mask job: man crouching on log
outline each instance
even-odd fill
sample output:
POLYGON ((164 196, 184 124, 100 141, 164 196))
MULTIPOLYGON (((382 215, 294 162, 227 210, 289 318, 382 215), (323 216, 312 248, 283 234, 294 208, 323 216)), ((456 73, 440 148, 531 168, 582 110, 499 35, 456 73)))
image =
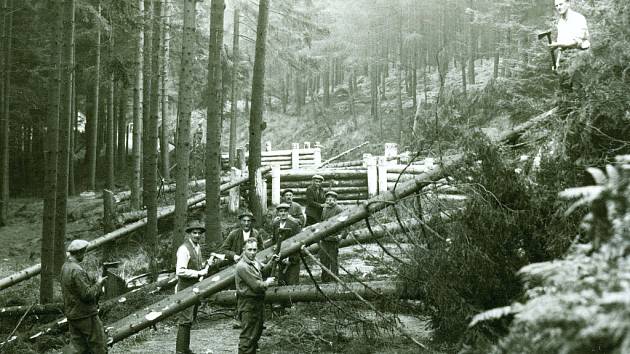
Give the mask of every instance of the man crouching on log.
POLYGON ((268 274, 272 268, 274 263, 278 261, 279 256, 275 253, 267 264, 262 264, 255 258, 258 251, 257 241, 253 237, 246 240, 241 257, 236 266, 235 282, 237 291, 237 311, 241 321, 242 329, 239 337, 238 354, 245 354, 256 353, 259 340, 262 334, 264 318, 264 301, 266 288, 275 282, 274 277, 270 277, 263 281, 263 276, 268 274))
POLYGON ((68 320, 70 336, 70 353, 92 353, 96 354, 107 353, 106 336, 103 325, 98 315, 98 301, 102 291, 102 285, 106 277, 100 277, 95 281, 80 265, 87 251, 88 241, 76 239, 72 241, 67 248, 67 260, 62 266, 60 278, 64 303, 64 311, 68 320))
MULTIPOLYGON (((175 291, 176 293, 195 284, 208 274, 208 266, 204 267, 199 242, 202 236, 205 232, 205 228, 199 221, 194 221, 187 227, 185 231, 188 237, 181 246, 177 249, 176 273, 178 281, 175 291)), ((178 326, 176 342, 176 354, 191 354, 190 345, 190 333, 192 324, 197 314, 198 305, 194 305, 178 313, 178 326)))

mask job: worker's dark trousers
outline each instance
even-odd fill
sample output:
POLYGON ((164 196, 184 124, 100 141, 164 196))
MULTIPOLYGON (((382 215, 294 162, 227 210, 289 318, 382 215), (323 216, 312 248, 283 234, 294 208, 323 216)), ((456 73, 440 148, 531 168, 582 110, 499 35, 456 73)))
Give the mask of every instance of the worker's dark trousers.
POLYGON ((257 352, 258 342, 262 334, 264 317, 264 297, 250 297, 238 296, 238 307, 240 310, 240 316, 242 328, 239 338, 238 353, 241 354, 252 354, 257 352))
POLYGON ((106 336, 102 323, 97 314, 86 318, 68 321, 69 327, 71 346, 71 353, 89 353, 100 354, 107 353, 106 336))
MULTIPOLYGON (((333 273, 338 276, 338 256, 339 242, 336 238, 335 240, 323 240, 319 242, 320 247, 319 254, 320 262, 333 273)), ((330 282, 334 281, 333 277, 326 271, 322 270, 321 277, 321 282, 330 282)))

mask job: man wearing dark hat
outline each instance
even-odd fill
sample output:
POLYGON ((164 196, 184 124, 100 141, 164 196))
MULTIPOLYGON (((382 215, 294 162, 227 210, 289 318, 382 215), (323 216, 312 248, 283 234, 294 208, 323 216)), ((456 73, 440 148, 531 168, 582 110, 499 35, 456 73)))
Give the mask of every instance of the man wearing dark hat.
MULTIPOLYGON (((290 207, 288 203, 281 203, 276 208, 277 216, 272 225, 272 240, 275 245, 279 240, 281 242, 295 235, 301 231, 301 226, 288 215, 290 207)), ((291 285, 298 284, 299 280, 300 262, 299 254, 295 254, 282 260, 282 262, 279 266, 279 284, 284 285, 291 285)))
POLYGON ((305 225, 306 219, 303 212, 302 206, 298 203, 293 201, 294 191, 290 189, 285 189, 282 193, 283 202, 289 205, 288 213, 289 217, 295 219, 302 228, 305 225))
POLYGON ((60 279, 64 303, 64 311, 69 324, 70 344, 73 348, 73 352, 80 353, 89 352, 97 354, 107 353, 106 336, 102 323, 98 315, 98 301, 102 291, 102 285, 106 277, 101 276, 96 280, 87 273, 80 265, 87 251, 88 241, 76 239, 72 241, 67 248, 67 260, 62 266, 60 279))
MULTIPOLYGON (((188 237, 181 246, 177 249, 176 274, 178 281, 175 290, 176 293, 195 284, 203 279, 208 273, 208 266, 204 266, 206 262, 203 261, 199 242, 205 231, 204 225, 198 221, 192 221, 185 230, 188 237)), ((192 324, 197 314, 198 305, 196 304, 178 313, 178 328, 176 342, 176 353, 181 354, 188 354, 192 353, 190 349, 190 332, 192 324)))
POLYGON ((252 224, 254 220, 253 214, 249 211, 245 211, 238 216, 240 224, 240 228, 230 232, 227 237, 219 248, 219 252, 225 254, 226 258, 236 263, 240 259, 244 244, 248 238, 252 238, 256 239, 259 251, 263 249, 263 240, 257 229, 252 228, 252 224))
POLYGON ((321 185, 324 179, 321 175, 314 175, 312 178, 312 184, 307 188, 306 193, 306 226, 318 223, 321 219, 322 210, 325 205, 325 196, 324 191, 321 185))
MULTIPOLYGON (((320 262, 334 274, 338 276, 338 259, 339 239, 337 235, 332 235, 324 238, 319 242, 320 248, 319 252, 320 262)), ((322 221, 329 219, 342 212, 342 208, 337 203, 338 194, 332 190, 325 193, 326 199, 326 205, 323 209, 322 216, 322 221)), ((328 282, 333 281, 332 275, 322 270, 321 278, 322 282, 328 282)))

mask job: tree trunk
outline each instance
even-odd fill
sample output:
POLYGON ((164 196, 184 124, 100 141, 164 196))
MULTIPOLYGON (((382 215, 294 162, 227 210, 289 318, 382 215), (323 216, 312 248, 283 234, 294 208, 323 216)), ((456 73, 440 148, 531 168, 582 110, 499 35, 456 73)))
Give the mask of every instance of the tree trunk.
MULTIPOLYGON (((74 154, 76 147, 78 117, 76 104, 77 102, 76 92, 77 78, 76 70, 73 74, 71 93, 71 116, 69 151, 69 174, 68 193, 70 196, 75 195, 75 163, 74 154)), ((73 42, 72 49, 72 62, 76 63, 76 43, 73 42)))
POLYGON ((163 14, 162 25, 162 41, 163 45, 162 54, 162 68, 161 91, 161 126, 160 133, 161 169, 162 177, 166 180, 170 180, 170 172, 169 139, 170 133, 168 127, 168 119, 169 113, 168 81, 170 57, 170 16, 171 16, 169 0, 164 0, 164 3, 162 7, 163 14))
POLYGON ((207 87, 209 91, 207 114, 206 145, 206 155, 205 159, 206 167, 206 206, 205 210, 206 240, 206 245, 213 249, 222 242, 221 231, 220 204, 221 143, 221 113, 223 108, 222 99, 222 67, 221 56, 223 40, 224 10, 225 4, 224 0, 212 0, 211 4, 209 48, 207 87))
POLYGON ((149 72, 150 85, 149 112, 145 132, 146 139, 143 145, 145 149, 143 153, 144 161, 143 197, 147 212, 147 225, 145 235, 145 239, 149 257, 149 270, 155 279, 158 271, 157 267, 158 249, 157 239, 158 235, 157 193, 158 179, 158 153, 157 149, 158 135, 159 92, 160 68, 160 35, 161 1, 151 0, 147 9, 148 19, 146 25, 152 27, 151 32, 145 43, 151 41, 149 50, 144 54, 151 60, 147 63, 152 67, 144 73, 149 72))
MULTIPOLYGON (((412 62, 411 85, 412 106, 412 110, 416 111, 415 110, 418 105, 417 98, 417 67, 418 57, 415 50, 414 49, 414 54, 412 58, 412 62)), ((426 75, 425 77, 425 89, 426 87, 426 75)))
MULTIPOLYGON (((236 151, 237 137, 236 133, 237 129, 238 107, 237 108, 238 96, 238 71, 240 58, 239 51, 239 37, 240 33, 239 31, 240 11, 238 7, 235 7, 234 11, 233 28, 233 53, 232 57, 233 59, 232 72, 231 101, 230 131, 229 142, 229 165, 232 167, 236 167, 236 151)), ((283 113, 286 113, 286 102, 283 89, 282 98, 283 96, 283 113)), ((284 85, 286 85, 286 81, 282 81, 284 85)))
POLYGON ((499 76, 500 55, 501 43, 501 37, 498 28, 495 28, 493 31, 494 39, 493 43, 494 47, 493 58, 494 56, 493 69, 493 78, 498 78, 499 76))
POLYGON ((54 260, 54 242, 55 228, 57 177, 58 135, 59 115, 62 44, 62 0, 57 0, 51 7, 56 28, 52 31, 50 63, 52 68, 49 72, 49 108, 47 115, 46 145, 44 150, 46 167, 44 178, 44 202, 42 226, 41 257, 40 302, 42 304, 51 302, 53 298, 54 260))
POLYGON ((178 102, 178 116, 176 150, 176 184, 174 234, 172 244, 172 254, 174 260, 177 249, 184 241, 184 230, 186 226, 187 218, 187 210, 188 186, 190 155, 191 146, 190 137, 190 127, 191 113, 193 106, 193 65, 195 44, 196 24, 195 10, 196 0, 184 0, 182 50, 178 102))
POLYGON ((460 60, 462 80, 462 87, 464 96, 467 97, 467 85, 466 66, 466 61, 464 60, 460 60))
POLYGON ((126 168, 126 156, 127 125, 126 119, 127 99, 127 88, 124 83, 120 82, 117 99, 118 111, 118 117, 117 149, 117 171, 122 175, 126 168))
POLYGON ((61 77, 59 127, 59 149, 57 175, 57 187, 55 229, 55 247, 54 245, 55 261, 54 266, 55 274, 59 274, 61 267, 65 260, 65 244, 67 213, 68 181, 69 151, 69 142, 70 124, 71 120, 70 113, 72 84, 74 65, 72 61, 72 55, 74 39, 75 0, 65 0, 62 18, 64 22, 63 27, 64 36, 63 41, 63 50, 61 66, 61 77))
MULTIPOLYGON (((248 169, 250 186, 255 186, 255 182, 256 172, 261 165, 261 151, 262 129, 263 121, 262 119, 263 107, 265 68, 265 57, 269 4, 269 0, 259 0, 259 8, 255 54, 252 84, 252 97, 249 133, 249 146, 250 148, 248 169)), ((258 223, 262 223, 263 218, 262 211, 263 207, 254 193, 250 193, 249 198, 250 208, 258 223)))
POLYGON ((325 70, 322 75, 323 75, 322 86, 323 84, 323 99, 325 107, 329 107, 330 105, 330 79, 329 81, 330 75, 330 66, 328 63, 324 64, 325 68, 325 70))
POLYGON ((3 97, 0 98, 0 130, 0 227, 7 224, 9 197, 9 175, 10 171, 9 164, 9 126, 10 118, 9 114, 10 102, 10 75, 13 29, 13 0, 4 0, 4 36, 4 44, 3 51, 0 56, 3 56, 3 64, 0 68, 4 69, 2 80, 3 92, 3 97))
MULTIPOLYGON (((143 118, 144 114, 144 93, 145 89, 144 82, 144 44, 145 40, 144 33, 144 26, 138 30, 137 44, 135 60, 135 67, 136 71, 133 102, 133 128, 132 161, 131 198, 130 202, 132 209, 138 210, 141 206, 142 155, 143 118)), ((138 17, 144 18, 144 0, 138 0, 138 17)))
MULTIPOLYGON (((98 154, 98 147, 97 142, 99 122, 99 108, 100 74, 101 48, 101 27, 99 22, 95 18, 96 28, 96 47, 95 68, 94 89, 93 94, 92 109, 91 113, 88 117, 87 128, 87 146, 86 150, 87 156, 88 182, 88 190, 96 190, 96 162, 98 154)), ((97 10, 100 17, 101 12, 101 4, 100 0, 97 0, 97 10)))
MULTIPOLYGON (((114 164, 114 147, 115 141, 114 137, 115 131, 115 123, 114 119, 115 115, 114 96, 115 98, 115 85, 116 85, 113 71, 111 71, 107 80, 107 105, 107 115, 106 138, 106 177, 106 189, 113 191, 115 187, 114 164)), ((110 61, 113 60, 114 46, 113 24, 110 31, 109 46, 109 57, 110 61)))
MULTIPOLYGON (((468 80, 470 84, 475 85, 475 62, 477 51, 477 33, 476 25, 473 24, 474 18, 474 14, 471 13, 470 17, 469 38, 469 49, 468 58, 469 62, 468 67, 468 80)), ((474 0, 470 0, 470 8, 474 10, 474 0)))

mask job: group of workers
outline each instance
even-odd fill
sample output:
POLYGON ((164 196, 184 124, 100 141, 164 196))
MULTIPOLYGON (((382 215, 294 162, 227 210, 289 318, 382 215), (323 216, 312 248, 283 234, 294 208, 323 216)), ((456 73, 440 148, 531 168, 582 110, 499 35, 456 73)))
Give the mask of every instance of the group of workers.
MULTIPOLYGON (((193 221, 185 229, 187 237, 177 250, 176 259, 177 292, 189 287, 204 279, 215 259, 226 259, 236 265, 235 284, 237 292, 237 315, 241 332, 239 338, 238 353, 255 353, 263 329, 264 297, 266 289, 271 285, 293 285, 299 283, 300 255, 292 255, 280 260, 278 247, 265 264, 256 259, 256 254, 266 246, 260 232, 253 227, 254 215, 247 210, 238 215, 240 227, 230 232, 216 252, 206 261, 202 255, 200 242, 206 230, 201 222, 193 221), (273 268, 277 269, 276 276, 270 276, 273 268)), ((103 291, 104 277, 92 278, 80 264, 87 251, 88 242, 84 240, 73 240, 67 248, 67 260, 62 268, 61 281, 66 315, 68 320, 73 351, 79 353, 107 353, 106 335, 98 315, 98 300, 103 291)), ((276 214, 271 224, 271 237, 266 244, 279 246, 281 242, 297 234, 305 227, 333 217, 343 211, 337 203, 337 192, 324 190, 322 186, 323 177, 316 174, 306 192, 306 206, 303 210, 301 205, 293 201, 294 191, 288 188, 282 192, 282 202, 276 206, 276 214)), ((176 353, 190 353, 190 335, 192 325, 197 315, 198 304, 179 312, 177 320, 176 353)), ((337 263, 339 236, 333 234, 320 241, 320 262, 335 275, 339 272, 337 263)), ((322 270, 321 282, 328 282, 334 280, 331 275, 322 270)))

